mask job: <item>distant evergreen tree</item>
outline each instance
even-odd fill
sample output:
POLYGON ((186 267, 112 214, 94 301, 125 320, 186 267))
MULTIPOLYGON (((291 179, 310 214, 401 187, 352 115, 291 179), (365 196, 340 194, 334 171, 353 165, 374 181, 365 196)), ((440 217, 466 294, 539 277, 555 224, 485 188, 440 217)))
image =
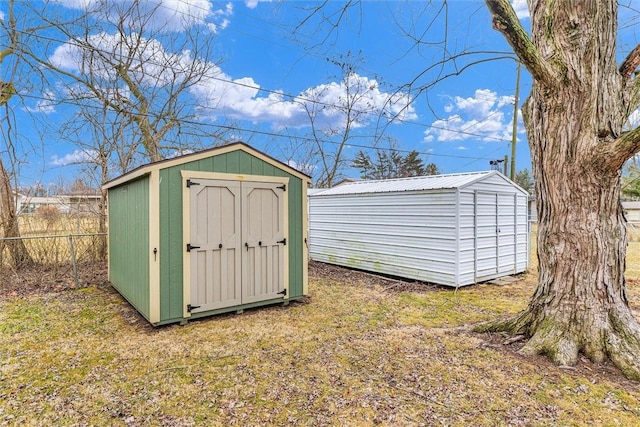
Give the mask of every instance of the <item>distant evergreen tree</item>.
POLYGON ((527 168, 516 172, 514 179, 514 182, 522 188, 531 194, 534 188, 534 183, 533 178, 527 168))
POLYGON ((377 149, 375 152, 375 160, 369 154, 359 151, 352 162, 352 166, 360 171, 361 178, 366 179, 387 179, 439 174, 440 173, 436 165, 433 162, 425 166, 423 159, 420 157, 420 153, 415 150, 409 152, 405 157, 397 150, 393 148, 389 150, 377 149))
POLYGON ((365 154, 362 150, 357 152, 355 157, 352 162, 352 166, 360 171, 362 179, 373 179, 371 176, 374 168, 373 164, 369 155, 365 154))
POLYGON ((435 163, 430 163, 426 165, 424 175, 437 175, 441 174, 441 172, 435 163))

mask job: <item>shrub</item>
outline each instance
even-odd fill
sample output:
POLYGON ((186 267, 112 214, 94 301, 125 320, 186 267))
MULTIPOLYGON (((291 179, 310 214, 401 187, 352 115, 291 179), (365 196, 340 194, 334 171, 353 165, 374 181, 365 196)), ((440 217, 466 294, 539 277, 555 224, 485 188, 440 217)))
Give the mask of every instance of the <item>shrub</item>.
POLYGON ((47 229, 52 228, 60 219, 61 213, 58 207, 54 206, 41 206, 35 211, 36 215, 44 221, 47 229))

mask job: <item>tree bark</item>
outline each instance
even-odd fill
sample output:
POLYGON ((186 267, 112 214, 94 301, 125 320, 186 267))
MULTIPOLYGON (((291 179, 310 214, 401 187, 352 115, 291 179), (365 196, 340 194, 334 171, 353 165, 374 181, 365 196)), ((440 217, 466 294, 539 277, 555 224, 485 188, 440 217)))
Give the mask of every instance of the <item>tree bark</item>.
POLYGON ((530 337, 520 352, 527 354, 545 354, 559 365, 574 365, 581 353, 597 363, 610 359, 627 377, 640 380, 640 326, 629 307, 625 289, 626 224, 620 201, 620 180, 623 163, 640 149, 639 137, 628 134, 621 136, 622 126, 630 111, 629 88, 634 86, 627 65, 624 72, 618 70, 615 57, 616 45, 617 2, 613 0, 566 2, 530 1, 532 29, 531 43, 521 40, 523 34, 508 0, 487 0, 487 4, 494 17, 494 26, 502 33, 534 77, 533 89, 522 110, 531 151, 539 223, 538 238, 539 277, 537 288, 526 310, 512 318, 488 323, 477 328, 481 331, 505 331, 530 337))
POLYGON ((4 242, 4 246, 8 248, 11 259, 12 266, 16 269, 20 269, 28 266, 32 264, 33 260, 26 247, 23 240, 19 239, 20 233, 17 213, 15 209, 14 196, 11 189, 11 180, 9 175, 3 164, 2 159, 0 159, 0 225, 2 229, 4 238, 13 238, 4 242))

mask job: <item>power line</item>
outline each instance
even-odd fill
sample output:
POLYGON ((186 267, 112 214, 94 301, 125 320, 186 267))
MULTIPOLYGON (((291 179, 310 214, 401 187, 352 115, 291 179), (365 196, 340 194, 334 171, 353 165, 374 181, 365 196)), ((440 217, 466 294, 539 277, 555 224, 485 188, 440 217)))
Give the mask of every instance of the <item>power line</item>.
MULTIPOLYGON (((427 129, 431 129, 447 131, 454 134, 458 134, 493 140, 499 142, 509 142, 510 139, 494 137, 477 133, 469 132, 462 130, 457 130, 445 127, 436 126, 404 119, 397 119, 396 122, 402 124, 419 126, 427 129)), ((28 98, 46 102, 57 105, 63 104, 86 108, 86 104, 82 104, 79 102, 67 100, 55 101, 50 98, 28 94, 21 94, 20 96, 24 98, 28 98)), ((153 113, 146 113, 146 117, 154 117, 153 113)), ((213 110, 217 109, 210 107, 201 107, 200 108, 213 110)), ((486 117, 488 118, 497 113, 496 111, 486 117)), ((206 125, 204 122, 196 122, 199 124, 206 125)))
MULTIPOLYGON (((238 126, 216 124, 183 119, 182 123, 194 126, 215 128, 261 135, 282 138, 292 138, 309 142, 318 142, 335 145, 340 144, 339 142, 328 139, 316 139, 308 136, 298 135, 291 135, 255 129, 251 129, 238 126)), ((419 154, 428 156, 463 159, 471 159, 475 161, 482 160, 488 160, 490 158, 469 156, 453 155, 429 152, 419 152, 419 154)), ((353 147, 365 149, 379 149, 380 147, 349 142, 346 145, 353 147)), ((364 139, 366 138, 375 139, 378 135, 353 135, 352 138, 364 139)), ((205 134, 198 134, 182 131, 181 133, 204 138, 205 134)), ((24 97, 29 97, 49 101, 49 98, 31 96, 27 95, 24 97)), ((397 149, 396 151, 404 153, 409 153, 414 150, 397 149)), ((77 103, 68 103, 77 106, 88 107, 77 103)))
MULTIPOLYGON (((287 98, 292 102, 296 99, 330 108, 340 109, 345 107, 315 99, 307 98, 303 96, 290 94, 282 91, 271 89, 214 76, 207 76, 209 79, 231 85, 234 85, 255 90, 261 91, 268 94, 273 94, 287 98)), ((466 132, 463 130, 457 130, 446 127, 435 126, 427 124, 416 122, 398 117, 394 117, 389 123, 398 123, 418 125, 430 129, 444 130, 453 133, 466 135, 499 141, 506 141, 506 139, 493 137, 477 133, 466 132)), ((28 33, 18 30, 21 34, 28 34, 34 37, 58 43, 71 45, 83 50, 87 49, 86 45, 72 39, 66 40, 62 40, 48 36, 44 36, 36 34, 28 33)), ((112 56, 114 53, 94 46, 90 46, 89 49, 112 56)), ((355 113, 366 115, 375 115, 373 111, 369 111, 352 109, 355 113)), ((159 63, 152 60, 146 59, 147 63, 160 67, 166 66, 166 64, 159 63)), ((486 98, 480 97, 474 99, 489 101, 497 101, 492 97, 486 98)), ((479 124, 498 112, 494 111, 488 116, 478 121, 479 124)), ((164 51, 170 56, 175 54, 164 51)), ((408 96, 408 93, 403 93, 402 96, 408 96)), ((385 111, 383 107, 378 111, 385 111)), ((47 101, 52 101, 48 98, 47 101)))
MULTIPOLYGON (((293 99, 297 98, 307 102, 311 102, 333 108, 341 108, 337 105, 285 93, 279 90, 272 90, 217 77, 212 77, 212 79, 233 85, 238 85, 260 90, 266 93, 273 93, 293 99)), ((466 130, 478 124, 471 125, 459 130, 436 126, 404 119, 395 119, 398 123, 415 125, 424 127, 430 129, 444 130, 456 134, 461 134, 500 141, 507 141, 506 139, 493 137, 477 133, 466 132, 466 130)), ((66 41, 58 40, 52 37, 46 37, 35 34, 30 35, 64 44, 68 43, 80 48, 85 47, 71 39, 66 41)), ((241 127, 231 127, 230 129, 247 132, 259 133, 274 136, 283 137, 284 135, 268 132, 239 128, 241 127)), ((423 154, 437 156, 459 158, 479 160, 488 159, 475 157, 448 155, 433 153, 420 153, 423 154)), ((38 97, 31 95, 22 95, 27 98, 38 99, 49 102, 55 102, 50 98, 42 97, 38 97)), ((376 148, 368 145, 348 144, 356 147, 369 149, 376 148)), ((82 104, 65 101, 56 102, 71 105, 80 106, 82 104)), ((214 126, 223 127, 218 125, 209 125, 204 123, 190 122, 201 126, 214 126)), ((493 111, 485 120, 489 118, 498 112, 493 111)), ((363 114, 371 114, 370 112, 364 111, 358 111, 363 114)), ((326 140, 327 143, 335 143, 335 141, 326 140)), ((111 53, 107 51, 102 50, 102 52, 111 53)), ((298 136, 296 138, 306 139, 298 136)), ((398 150, 408 152, 408 150, 398 150)), ((492 98, 486 100, 495 100, 492 98)), ((150 113, 149 116, 154 116, 150 113)))

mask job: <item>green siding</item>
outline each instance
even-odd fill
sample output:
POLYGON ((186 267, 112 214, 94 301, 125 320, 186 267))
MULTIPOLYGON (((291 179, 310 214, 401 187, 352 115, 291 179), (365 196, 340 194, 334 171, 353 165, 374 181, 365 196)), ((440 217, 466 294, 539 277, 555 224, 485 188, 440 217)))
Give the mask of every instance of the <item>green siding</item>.
POLYGON ((289 248, 289 289, 290 298, 297 298, 303 296, 303 269, 307 267, 303 263, 303 239, 304 233, 302 221, 302 180, 266 162, 243 151, 239 150, 215 156, 166 168, 160 171, 160 280, 160 319, 161 323, 182 319, 183 301, 183 260, 182 179, 180 171, 185 170, 252 175, 275 176, 291 178, 287 189, 289 200, 289 233, 287 241, 289 248))
POLYGON ((182 178, 178 167, 161 170, 160 177, 160 245, 161 249, 160 254, 160 319, 182 318, 183 314, 183 238, 182 234, 183 222, 182 195, 182 178))
POLYGON ((147 176, 108 190, 109 228, 109 258, 110 280, 114 287, 145 317, 149 318, 149 302, 150 296, 149 283, 149 180, 147 176))

